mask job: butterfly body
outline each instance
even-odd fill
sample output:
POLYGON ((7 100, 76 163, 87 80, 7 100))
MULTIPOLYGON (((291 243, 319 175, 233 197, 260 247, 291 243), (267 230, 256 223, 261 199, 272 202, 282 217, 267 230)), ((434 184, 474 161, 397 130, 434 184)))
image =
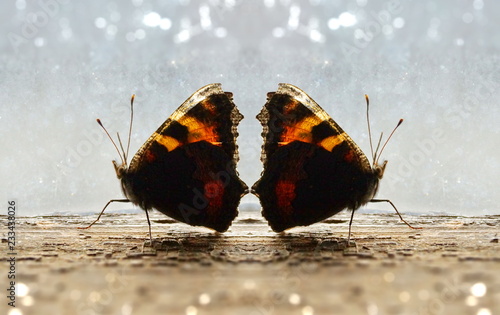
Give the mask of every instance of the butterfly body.
POLYGON ((236 169, 238 157, 236 141, 238 124, 243 117, 238 111, 232 100, 232 94, 223 92, 219 84, 210 84, 200 89, 185 101, 150 137, 136 153, 128 166, 124 163, 120 165, 114 162, 116 173, 121 182, 122 190, 128 200, 147 211, 154 208, 174 219, 195 226, 204 226, 220 232, 226 231, 237 214, 237 209, 240 199, 247 191, 247 186, 239 179, 236 169))
POLYGON ((379 181, 383 175, 386 163, 371 165, 363 152, 332 118, 302 90, 290 84, 280 84, 276 93, 269 93, 267 102, 257 117, 263 126, 264 145, 261 158, 264 164, 264 170, 261 178, 252 188, 252 192, 258 196, 262 205, 262 214, 268 221, 273 230, 279 232, 297 226, 309 225, 327 218, 345 209, 355 210, 373 199, 378 189, 379 181))

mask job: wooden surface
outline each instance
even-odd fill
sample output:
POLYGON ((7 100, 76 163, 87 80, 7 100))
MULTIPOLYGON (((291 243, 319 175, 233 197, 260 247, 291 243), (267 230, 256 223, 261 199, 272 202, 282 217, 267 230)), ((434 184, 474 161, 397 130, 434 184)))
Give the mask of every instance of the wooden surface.
MULTIPOLYGON (((16 282, 28 287, 16 300, 16 314, 218 314, 294 314, 301 315, 324 314, 473 314, 477 315, 500 314, 500 216, 470 217, 406 216, 407 221, 424 229, 413 231, 391 214, 356 214, 353 227, 353 247, 346 248, 349 214, 341 213, 324 222, 307 227, 296 228, 281 234, 271 232, 257 211, 241 213, 228 232, 221 234, 175 222, 158 213, 152 212, 153 246, 148 242, 145 214, 105 214, 99 223, 87 230, 75 229, 91 222, 95 216, 17 217, 16 282)), ((0 276, 5 280, 8 270, 8 251, 4 231, 2 243, 0 276)), ((12 310, 5 297, 0 305, 0 314, 9 314, 12 310)), ((6 293, 7 283, 1 289, 6 293)))

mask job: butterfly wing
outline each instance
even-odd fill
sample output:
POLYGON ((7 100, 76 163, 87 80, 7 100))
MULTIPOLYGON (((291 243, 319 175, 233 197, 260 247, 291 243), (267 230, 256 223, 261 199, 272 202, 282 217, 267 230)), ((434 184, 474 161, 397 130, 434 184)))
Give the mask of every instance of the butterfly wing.
POLYGON ((263 126, 263 134, 264 142, 261 159, 265 165, 261 178, 252 188, 252 192, 258 196, 263 208, 262 214, 268 221, 273 230, 280 231, 299 225, 308 225, 325 219, 345 208, 356 209, 368 199, 374 178, 372 169, 368 160, 362 151, 332 118, 313 100, 304 92, 291 84, 280 84, 277 91, 269 94, 267 102, 257 117, 263 126))
POLYGON ((129 199, 144 209, 154 208, 175 219, 189 224, 205 226, 221 232, 226 231, 237 214, 237 209, 240 199, 247 191, 247 186, 239 179, 236 169, 238 154, 236 142, 238 122, 243 118, 232 101, 232 94, 223 92, 220 84, 210 84, 198 90, 183 103, 153 134, 138 151, 132 160, 122 185, 129 199))

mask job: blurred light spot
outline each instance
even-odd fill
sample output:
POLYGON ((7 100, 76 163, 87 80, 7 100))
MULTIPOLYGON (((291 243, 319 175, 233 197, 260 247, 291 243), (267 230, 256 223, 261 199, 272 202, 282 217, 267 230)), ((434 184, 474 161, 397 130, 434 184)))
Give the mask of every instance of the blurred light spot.
POLYGON ((209 16, 210 12, 210 9, 208 5, 203 5, 199 7, 199 12, 200 16, 209 16))
POLYGON ((337 30, 340 26, 340 21, 336 18, 330 18, 328 21, 328 27, 332 30, 337 30))
POLYGON ((356 39, 360 39, 365 37, 365 33, 364 32, 362 29, 356 29, 354 32, 354 36, 356 39))
POLYGON ((107 25, 107 21, 102 17, 97 17, 99 18, 96 18, 94 23, 97 28, 101 28, 101 29, 105 27, 107 25))
POLYGON ((382 32, 386 35, 391 35, 393 32, 393 28, 389 25, 384 25, 382 28, 382 32))
POLYGON ((72 30, 68 28, 66 28, 61 31, 61 37, 62 35, 63 39, 67 39, 66 40, 71 38, 73 34, 72 30))
POLYGON ((17 283, 15 288, 16 294, 17 296, 22 297, 27 296, 29 292, 29 288, 26 284, 22 283, 17 283))
POLYGON ((26 296, 21 300, 23 305, 24 306, 28 307, 33 306, 34 302, 34 300, 32 296, 26 296))
POLYGON ((110 19, 111 21, 116 23, 116 22, 120 21, 121 17, 121 14, 119 12, 115 11, 113 11, 110 15, 110 19))
POLYGON ((215 36, 221 38, 223 38, 227 36, 227 29, 223 27, 219 27, 215 29, 215 36))
POLYGON ((116 35, 117 31, 117 26, 115 25, 108 25, 107 29, 106 30, 107 34, 111 36, 112 36, 116 35))
POLYGON ((133 5, 139 7, 137 6, 141 6, 143 4, 143 0, 132 0, 133 5))
POLYGON ((181 42, 185 42, 189 40, 191 36, 189 30, 183 30, 177 34, 174 39, 175 41, 179 43, 181 42))
POLYGON ((490 310, 487 308, 482 308, 478 310, 477 315, 490 315, 492 314, 490 310))
POLYGON ((425 290, 421 290, 418 292, 418 296, 420 300, 424 300, 424 301, 429 299, 430 296, 429 291, 425 290))
POLYGON ((465 304, 468 306, 473 307, 477 305, 478 303, 478 299, 476 297, 472 296, 468 296, 465 300, 465 304))
POLYGON ((141 40, 145 38, 146 34, 144 30, 143 29, 139 29, 135 31, 135 35, 134 33, 136 39, 141 40))
POLYGON ((308 22, 308 25, 309 29, 318 29, 320 24, 318 19, 316 18, 310 18, 308 22))
POLYGON ((280 27, 275 27, 277 28, 274 28, 272 32, 273 36, 279 38, 283 37, 285 33, 284 29, 280 27))
POLYGON ((225 1, 225 6, 229 8, 231 8, 235 6, 236 4, 235 0, 225 0, 224 3, 225 1))
POLYGON ((127 303, 123 305, 122 304, 121 311, 121 315, 130 315, 132 314, 132 310, 133 310, 131 305, 127 303))
POLYGON ((302 315, 314 315, 314 309, 310 306, 306 306, 302 308, 302 315))
POLYGON ((202 293, 199 297, 199 303, 202 305, 208 305, 211 301, 210 295, 206 293, 202 293))
POLYGON ((143 24, 150 27, 155 27, 159 25, 161 21, 161 17, 158 13, 154 12, 150 12, 143 17, 143 24))
POLYGON ((202 28, 202 29, 206 30, 211 28, 212 24, 210 17, 202 17, 200 20, 200 24, 202 28))
POLYGON ((254 290, 256 288, 256 284, 255 282, 251 280, 246 280, 248 281, 245 281, 243 285, 244 289, 249 290, 254 290))
POLYGON ((126 35, 126 40, 130 42, 136 41, 135 40, 135 33, 133 32, 128 32, 126 35))
POLYGON ((393 20, 393 26, 398 29, 403 27, 405 23, 405 21, 402 17, 398 17, 393 20))
POLYGON ((89 295, 88 299, 89 299, 90 302, 95 303, 100 301, 101 300, 101 296, 100 292, 94 291, 92 291, 89 295))
POLYGON ((212 25, 212 22, 210 16, 210 9, 208 5, 201 5, 199 9, 200 18, 200 22, 202 29, 207 30, 205 29, 210 29, 212 25))
POLYGON ((463 22, 467 23, 468 24, 472 22, 474 18, 472 14, 468 12, 466 13, 464 13, 462 17, 463 22))
POLYGON ((432 39, 434 39, 438 37, 438 33, 436 29, 432 28, 427 31, 428 38, 429 36, 432 39))
POLYGON ((404 303, 408 302, 410 300, 411 296, 408 291, 403 291, 401 292, 400 292, 399 296, 399 300, 404 303))
POLYGON ((186 315, 197 315, 198 313, 198 311, 196 307, 194 306, 188 306, 186 309, 186 315))
POLYGON ((357 22, 356 16, 348 12, 344 12, 339 15, 339 21, 341 26, 345 27, 349 27, 355 25, 357 22))
POLYGON ((325 37, 317 30, 314 29, 310 31, 309 36, 312 41, 317 42, 323 43, 325 41, 325 37))
POLYGON ((300 295, 296 293, 292 293, 291 295, 290 293, 289 299, 289 303, 293 305, 299 305, 301 301, 301 299, 300 295))
POLYGON ((269 8, 274 7, 275 3, 275 0, 264 0, 264 5, 269 8))
POLYGON ((476 0, 473 2, 473 6, 475 10, 482 10, 484 5, 484 4, 483 0, 476 0))
POLYGON ((395 275, 391 272, 386 272, 383 276, 384 281, 389 282, 389 283, 394 281, 395 279, 395 275))
POLYGON ((293 30, 297 29, 299 25, 300 7, 296 5, 292 5, 290 8, 289 12, 288 27, 293 30))
POLYGON ((290 15, 293 16, 299 16, 300 14, 300 7, 297 5, 292 5, 290 8, 290 15))
POLYGON ((461 38, 457 38, 455 41, 456 45, 459 46, 463 46, 464 44, 464 40, 461 38))
POLYGON ((8 315, 21 315, 23 314, 21 310, 17 309, 11 309, 8 313, 8 315))
POLYGON ((167 30, 171 28, 172 24, 171 20, 167 18, 162 18, 159 25, 162 30, 167 30))
POLYGON ((105 275, 105 280, 110 283, 112 283, 116 281, 116 274, 112 272, 110 272, 105 275))
POLYGON ((379 313, 377 305, 373 303, 370 303, 367 307, 367 311, 368 315, 378 315, 379 313))
POLYGON ((37 37, 34 41, 34 45, 37 47, 41 47, 45 45, 45 39, 41 37, 37 37))
POLYGON ((70 299, 74 301, 76 301, 80 299, 81 299, 81 291, 77 290, 72 290, 70 293, 70 299))
POLYGON ((487 292, 487 288, 485 284, 480 282, 479 283, 475 283, 470 289, 471 294, 476 297, 483 297, 486 293, 487 292))
POLYGON ((26 4, 25 0, 17 0, 15 4, 17 9, 20 10, 24 10, 26 8, 26 4))
POLYGON ((367 4, 367 0, 357 0, 357 2, 358 6, 363 7, 367 4))

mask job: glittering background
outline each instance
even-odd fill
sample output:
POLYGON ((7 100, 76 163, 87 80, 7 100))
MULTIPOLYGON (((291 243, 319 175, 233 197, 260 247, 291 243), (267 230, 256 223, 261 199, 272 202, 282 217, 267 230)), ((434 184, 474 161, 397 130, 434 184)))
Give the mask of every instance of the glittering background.
MULTIPOLYGON (((364 94, 369 94, 372 104, 372 130, 388 134, 400 117, 406 120, 383 154, 389 163, 378 197, 391 198, 402 211, 411 213, 498 214, 500 198, 497 187, 500 174, 499 96, 500 3, 492 1, 273 1, 144 1, 140 0, 124 1, 15 0, 0 4, 0 90, 1 94, 0 127, 2 138, 0 161, 1 175, 0 190, 4 200, 16 198, 22 215, 59 212, 86 213, 98 211, 108 199, 122 196, 110 161, 119 157, 94 120, 100 118, 113 135, 118 130, 125 136, 128 126, 128 102, 132 93, 137 94, 132 150, 136 150, 159 125, 192 93, 206 83, 221 82, 225 90, 234 93, 235 102, 246 117, 240 125, 240 160, 238 168, 244 181, 251 185, 259 178, 260 169, 261 128, 255 116, 265 102, 267 92, 275 90, 279 81, 298 85, 314 98, 350 135, 367 153, 369 148, 366 128, 364 94)), ((243 198, 243 204, 258 202, 253 196, 243 198)), ((369 205, 369 209, 384 209, 379 205, 369 205)))

